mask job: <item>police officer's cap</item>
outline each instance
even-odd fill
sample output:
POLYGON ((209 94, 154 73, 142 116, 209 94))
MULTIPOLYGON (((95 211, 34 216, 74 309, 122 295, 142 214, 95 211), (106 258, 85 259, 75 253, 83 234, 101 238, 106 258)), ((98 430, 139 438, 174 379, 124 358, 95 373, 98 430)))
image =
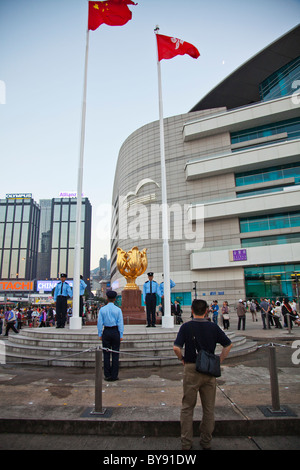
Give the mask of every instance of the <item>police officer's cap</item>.
POLYGON ((148 276, 153 276, 154 273, 152 272, 148 272, 148 276))
POLYGON ((106 293, 106 296, 111 299, 115 299, 117 296, 117 292, 116 292, 112 290, 108 290, 106 293))
POLYGON ((63 277, 67 278, 67 274, 63 273, 60 274, 61 279, 63 277))

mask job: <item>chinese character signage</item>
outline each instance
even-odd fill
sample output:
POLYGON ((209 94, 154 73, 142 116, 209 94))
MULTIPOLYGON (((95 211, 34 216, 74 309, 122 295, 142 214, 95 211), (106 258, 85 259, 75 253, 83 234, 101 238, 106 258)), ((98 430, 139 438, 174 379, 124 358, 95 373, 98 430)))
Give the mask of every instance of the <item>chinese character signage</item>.
POLYGON ((247 259, 247 250, 245 249, 241 249, 239 250, 231 250, 229 253, 230 262, 231 261, 246 261, 247 259))

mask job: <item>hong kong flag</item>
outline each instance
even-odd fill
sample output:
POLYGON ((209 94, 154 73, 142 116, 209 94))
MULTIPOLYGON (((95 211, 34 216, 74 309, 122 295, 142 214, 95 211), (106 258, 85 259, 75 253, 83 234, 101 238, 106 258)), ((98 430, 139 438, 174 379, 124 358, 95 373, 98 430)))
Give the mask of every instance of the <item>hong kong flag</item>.
POLYGON ((170 59, 178 55, 183 55, 187 54, 196 59, 200 56, 200 54, 196 47, 189 43, 184 41, 177 38, 165 36, 164 35, 156 34, 157 39, 158 55, 158 60, 166 59, 170 59))
POLYGON ((94 1, 89 1, 88 30, 96 30, 101 24, 105 24, 111 26, 121 26, 125 25, 128 21, 132 19, 132 13, 129 9, 127 5, 135 5, 137 4, 130 0, 109 0, 100 2, 94 1))

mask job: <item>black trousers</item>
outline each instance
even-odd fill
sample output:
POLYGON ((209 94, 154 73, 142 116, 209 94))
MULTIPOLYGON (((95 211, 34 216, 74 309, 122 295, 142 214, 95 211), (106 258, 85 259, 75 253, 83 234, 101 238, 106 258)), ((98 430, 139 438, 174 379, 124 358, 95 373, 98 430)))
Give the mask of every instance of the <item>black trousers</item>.
MULTIPOLYGON (((103 351, 104 365, 104 374, 106 378, 117 379, 119 370, 119 353, 109 352, 103 351)), ((111 349, 115 351, 119 351, 120 347, 120 334, 117 326, 113 327, 104 327, 102 335, 102 342, 103 348, 111 349)))
POLYGON ((59 328, 63 328, 65 325, 66 320, 67 316, 67 297, 65 296, 58 296, 56 300, 56 321, 57 325, 55 325, 59 328))
POLYGON ((5 336, 8 336, 8 332, 11 328, 15 333, 19 333, 20 332, 16 329, 15 325, 15 322, 13 321, 11 322, 7 322, 6 327, 6 331, 5 336))
POLYGON ((156 316, 155 318, 156 312, 156 296, 155 292, 154 294, 147 293, 149 294, 146 294, 146 305, 147 321, 147 325, 155 325, 156 321, 156 316))

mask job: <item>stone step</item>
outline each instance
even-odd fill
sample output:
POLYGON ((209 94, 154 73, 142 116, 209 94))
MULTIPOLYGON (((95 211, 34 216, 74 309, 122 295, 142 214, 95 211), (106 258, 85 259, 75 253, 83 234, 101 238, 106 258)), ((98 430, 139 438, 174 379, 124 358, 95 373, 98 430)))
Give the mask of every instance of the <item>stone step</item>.
MULTIPOLYGON (((95 367, 95 350, 102 345, 97 335, 97 329, 88 326, 86 330, 73 331, 66 329, 62 331, 49 328, 38 329, 26 328, 22 329, 19 334, 11 334, 5 342, 6 346, 6 363, 29 363, 53 366, 90 367, 95 367)), ((124 339, 121 344, 120 357, 120 367, 155 366, 164 366, 178 364, 177 359, 173 351, 173 345, 179 326, 173 330, 156 329, 141 327, 125 329, 124 339)), ((246 354, 256 350, 256 343, 248 340, 242 336, 236 336, 234 332, 226 332, 233 344, 230 355, 235 356, 246 354)), ((222 350, 219 344, 216 349, 217 355, 222 350)))

